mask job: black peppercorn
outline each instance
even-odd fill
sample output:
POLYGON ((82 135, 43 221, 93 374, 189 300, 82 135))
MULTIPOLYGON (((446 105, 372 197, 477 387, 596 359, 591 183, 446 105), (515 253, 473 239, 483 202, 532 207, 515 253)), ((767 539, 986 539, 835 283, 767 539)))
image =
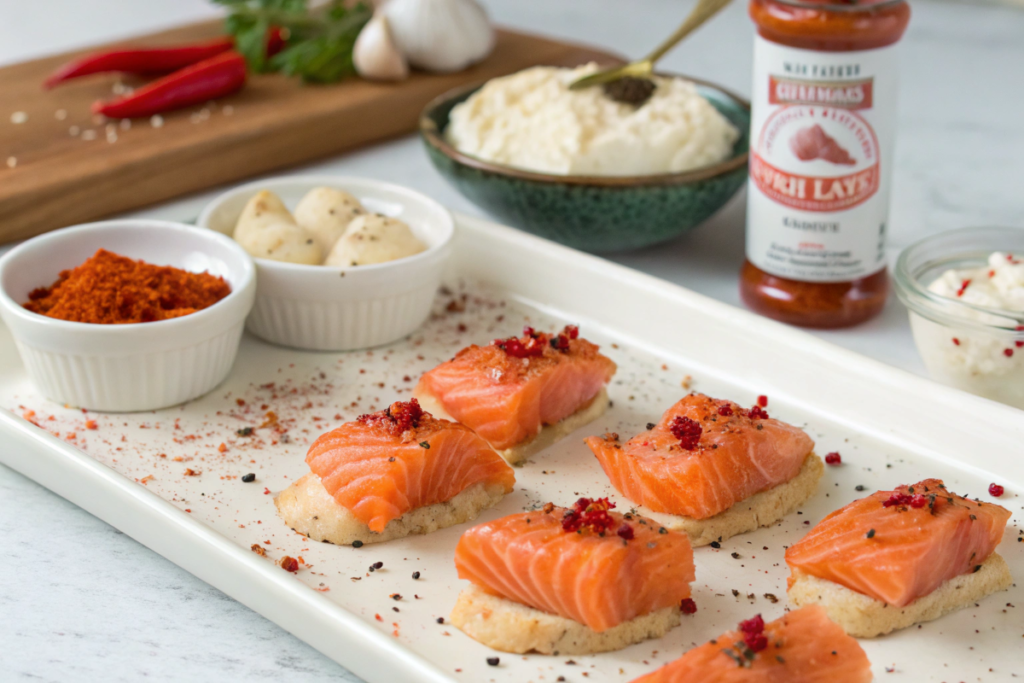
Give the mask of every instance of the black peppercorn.
POLYGON ((245 483, 252 483, 255 479, 255 473, 247 473, 241 477, 241 481, 245 483))

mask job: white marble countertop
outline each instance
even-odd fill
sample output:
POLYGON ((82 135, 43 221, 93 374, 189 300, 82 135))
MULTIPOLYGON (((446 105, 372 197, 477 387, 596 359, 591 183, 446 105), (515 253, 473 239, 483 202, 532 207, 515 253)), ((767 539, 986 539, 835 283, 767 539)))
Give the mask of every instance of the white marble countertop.
MULTIPOLYGON (((0 679, 56 681, 184 681, 295 678, 307 681, 358 679, 283 630, 81 510, 0 465, 0 528, 9 556, 0 568, 0 679)), ((979 6, 933 1, 913 3, 914 17, 905 40, 890 249, 893 259, 901 247, 926 234, 962 226, 1024 225, 1024 129, 1020 124, 1024 99, 1018 76, 1024 65, 1024 10, 1000 6, 979 6)), ((0 2, 0 65, 216 15, 204 0, 49 0, 45 3, 0 2)), ((630 55, 642 54, 680 20, 689 4, 672 0, 484 0, 495 20, 503 25, 596 44, 630 55)), ((613 259, 738 306, 737 269, 742 258, 744 197, 740 195, 719 214, 692 234, 666 245, 613 259)), ((742 93, 750 92, 752 27, 739 1, 664 60, 666 68, 711 80, 742 93)), ((303 170, 381 178, 416 188, 465 213, 481 213, 434 172, 416 139, 409 137, 324 162, 303 170)), ((882 317, 853 330, 815 333, 827 340, 922 375, 901 304, 892 297, 882 317)), ((141 212, 146 215, 185 219, 196 216, 209 193, 141 212)), ((0 125, 6 125, 9 112, 0 112, 0 125)))

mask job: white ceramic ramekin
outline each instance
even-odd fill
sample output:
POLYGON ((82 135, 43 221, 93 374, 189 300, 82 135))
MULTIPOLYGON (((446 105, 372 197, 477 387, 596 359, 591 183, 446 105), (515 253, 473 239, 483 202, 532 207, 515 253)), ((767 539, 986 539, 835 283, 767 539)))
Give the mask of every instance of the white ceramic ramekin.
POLYGON ((449 212, 437 202, 417 192, 393 184, 367 179, 325 176, 297 176, 266 179, 241 186, 219 196, 204 209, 198 220, 198 225, 230 236, 246 202, 261 189, 273 192, 292 210, 309 190, 322 186, 340 188, 356 196, 369 210, 405 221, 428 249, 420 254, 391 262, 347 268, 291 264, 256 257, 258 286, 255 306, 247 321, 248 331, 275 344, 317 351, 340 351, 377 346, 395 341, 417 330, 428 317, 450 250, 455 225, 449 212))
POLYGON ((246 252, 229 238, 195 227, 155 220, 118 220, 71 227, 36 237, 11 250, 0 261, 0 315, 10 330, 30 377, 45 395, 56 402, 97 411, 126 412, 153 410, 183 403, 214 389, 228 374, 236 356, 245 319, 253 304, 256 286, 254 264, 246 252), (22 307, 32 289, 52 285, 61 271, 81 264, 100 248, 158 265, 169 265, 195 272, 205 271, 225 277, 233 292, 209 308, 176 319, 136 324, 108 325, 63 321, 30 312, 22 307))

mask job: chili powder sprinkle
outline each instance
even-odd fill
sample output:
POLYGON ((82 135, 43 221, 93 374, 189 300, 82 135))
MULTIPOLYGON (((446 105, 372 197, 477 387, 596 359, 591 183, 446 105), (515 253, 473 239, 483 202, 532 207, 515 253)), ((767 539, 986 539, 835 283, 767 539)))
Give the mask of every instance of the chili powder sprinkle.
POLYGON ((184 316, 211 306, 230 294, 232 287, 221 277, 205 273, 195 273, 168 266, 157 266, 100 249, 94 255, 75 268, 63 271, 51 286, 33 290, 24 306, 27 310, 56 319, 93 324, 122 324, 160 321, 184 316))

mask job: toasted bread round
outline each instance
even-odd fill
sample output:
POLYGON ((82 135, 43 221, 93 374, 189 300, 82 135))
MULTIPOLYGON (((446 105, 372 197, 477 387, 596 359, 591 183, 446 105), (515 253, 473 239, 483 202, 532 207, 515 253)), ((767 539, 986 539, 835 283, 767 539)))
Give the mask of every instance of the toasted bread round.
POLYGON ((1005 560, 994 552, 975 572, 954 577, 929 594, 921 597, 902 608, 893 606, 840 585, 796 570, 787 596, 794 605, 800 607, 811 604, 821 604, 827 611, 829 618, 841 626, 850 636, 867 638, 879 636, 923 622, 930 621, 967 606, 993 593, 1008 589, 1012 583, 1012 577, 1005 560))
POLYGON ((474 639, 496 650, 513 653, 534 653, 554 655, 580 655, 618 650, 647 639, 660 637, 681 622, 681 612, 678 606, 669 607, 638 617, 599 633, 574 620, 541 611, 525 605, 489 594, 472 584, 462 591, 449 618, 452 624, 474 639))
MULTIPOLYGON (((609 401, 606 389, 602 388, 600 392, 589 402, 571 415, 552 425, 545 425, 537 435, 530 439, 507 449, 497 451, 510 465, 520 466, 532 456, 557 442, 574 431, 598 419, 608 409, 609 401)), ((445 411, 439 400, 429 392, 418 390, 415 395, 424 410, 439 418, 457 421, 445 411)))
POLYGON ((506 494, 502 485, 478 483, 466 489, 447 501, 414 509, 388 523, 383 532, 375 532, 329 495, 317 476, 311 473, 300 479, 274 498, 278 513, 290 528, 314 540, 341 545, 349 545, 356 541, 366 544, 383 542, 416 534, 426 534, 440 529, 474 520, 482 510, 492 507, 506 494))
POLYGON ((688 517, 655 512, 643 506, 636 508, 640 514, 653 519, 669 529, 686 532, 695 548, 774 524, 795 510, 813 495, 824 470, 823 462, 815 453, 809 453, 797 475, 789 481, 758 493, 707 519, 699 520, 688 517))

